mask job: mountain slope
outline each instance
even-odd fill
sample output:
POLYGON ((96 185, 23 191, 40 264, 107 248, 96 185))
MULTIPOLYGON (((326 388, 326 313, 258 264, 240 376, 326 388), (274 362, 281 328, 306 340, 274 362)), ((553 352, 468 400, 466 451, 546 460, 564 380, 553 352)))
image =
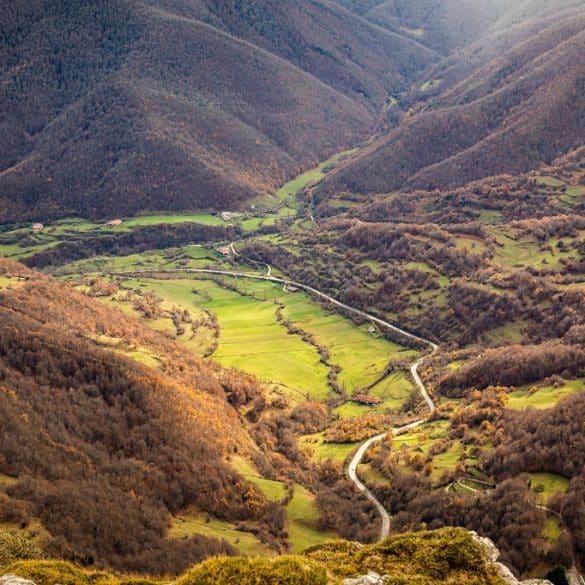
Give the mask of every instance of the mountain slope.
POLYGON ((582 143, 585 136, 585 105, 580 98, 585 86, 585 70, 580 56, 585 50, 585 14, 578 18, 560 21, 529 40, 517 44, 504 56, 493 60, 434 101, 419 114, 405 117, 401 125, 376 142, 352 162, 329 176, 325 188, 328 192, 345 191, 366 193, 387 192, 399 188, 442 189, 456 187, 480 178, 502 173, 520 173, 542 164, 547 164, 582 143))
POLYGON ((54 281, 2 260, 0 267, 4 287, 0 289, 0 455, 0 473, 11 478, 7 495, 0 491, 0 513, 1 521, 26 525, 31 517, 39 519, 52 536, 50 551, 59 556, 91 563, 98 558, 116 567, 165 573, 179 571, 210 554, 234 552, 225 543, 196 536, 182 541, 166 539, 171 516, 190 504, 227 520, 261 520, 266 503, 265 497, 225 463, 228 453, 250 451, 252 443, 235 409, 227 402, 231 389, 247 401, 259 390, 249 375, 227 371, 192 356, 161 335, 146 328, 133 319, 54 281), (156 368, 128 359, 132 352, 155 357, 156 368), (108 339, 118 351, 103 349, 108 339), (6 288, 6 275, 12 275, 6 288))
POLYGON ((373 112, 382 104, 388 88, 406 81, 433 61, 433 54, 412 42, 393 35, 333 5, 307 2, 298 5, 264 2, 222 4, 220 9, 213 3, 108 1, 94 7, 78 0, 74 3, 12 0, 4 8, 0 26, 2 39, 0 90, 0 125, 9 138, 0 148, 0 221, 79 214, 97 216, 134 213, 140 210, 170 210, 232 207, 258 193, 271 192, 288 177, 365 136, 374 122, 373 112))

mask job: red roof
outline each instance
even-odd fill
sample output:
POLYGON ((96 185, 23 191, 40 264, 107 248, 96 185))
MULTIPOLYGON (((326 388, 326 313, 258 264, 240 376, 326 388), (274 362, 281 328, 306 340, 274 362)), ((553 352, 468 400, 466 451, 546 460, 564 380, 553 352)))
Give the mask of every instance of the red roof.
POLYGON ((352 397, 353 401, 365 404, 376 405, 384 402, 379 398, 373 396, 362 394, 357 394, 352 397))

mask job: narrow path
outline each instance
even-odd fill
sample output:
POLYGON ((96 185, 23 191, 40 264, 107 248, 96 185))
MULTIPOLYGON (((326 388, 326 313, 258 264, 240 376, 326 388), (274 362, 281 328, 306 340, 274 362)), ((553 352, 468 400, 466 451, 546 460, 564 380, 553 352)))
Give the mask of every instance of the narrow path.
MULTIPOLYGON (((388 322, 359 309, 352 307, 317 289, 295 281, 266 275, 259 275, 242 272, 217 269, 186 269, 164 269, 129 271, 102 271, 89 272, 86 274, 97 274, 109 276, 119 276, 123 277, 144 276, 159 274, 211 274, 267 281, 282 284, 304 290, 343 309, 397 333, 408 340, 431 347, 435 354, 439 347, 434 343, 388 322)), ((416 374, 415 381, 431 410, 435 408, 417 372, 418 368, 423 358, 412 364, 411 371, 416 374)))
MULTIPOLYGON (((167 269, 100 273, 105 275, 127 277, 160 274, 211 274, 267 281, 281 284, 285 287, 292 286, 306 291, 335 305, 349 312, 364 318, 398 334, 408 340, 428 346, 432 349, 431 356, 439 350, 438 345, 417 335, 410 333, 391 323, 350 306, 319 290, 299 282, 271 276, 270 265, 269 272, 266 276, 250 274, 243 272, 214 269, 167 269)), ((382 526, 380 534, 380 540, 384 539, 389 535, 390 525, 390 516, 387 511, 375 496, 360 480, 357 475, 357 469, 369 447, 373 444, 382 440, 388 434, 386 432, 369 439, 362 444, 352 459, 349 466, 348 475, 357 488, 376 508, 382 519, 382 526)), ((427 356, 423 356, 415 361, 410 368, 413 379, 423 398, 431 414, 435 411, 436 407, 419 375, 418 370, 427 356)), ((395 434, 406 430, 414 428, 424 423, 426 419, 421 419, 407 425, 392 429, 395 434)), ((236 253, 232 243, 230 247, 236 253)))

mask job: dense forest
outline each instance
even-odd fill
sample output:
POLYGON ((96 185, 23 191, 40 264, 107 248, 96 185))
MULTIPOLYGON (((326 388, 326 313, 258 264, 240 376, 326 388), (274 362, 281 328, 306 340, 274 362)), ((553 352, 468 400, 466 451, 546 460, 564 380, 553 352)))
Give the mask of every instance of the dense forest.
POLYGON ((271 511, 263 495, 222 461, 228 453, 249 449, 252 444, 228 400, 233 393, 251 401, 260 391, 254 380, 245 374, 223 371, 179 351, 171 342, 92 300, 48 280, 35 280, 13 291, 0 291, 2 328, 0 336, 1 473, 19 478, 0 499, 2 520, 26 525, 32 517, 39 518, 52 536, 50 551, 89 564, 100 558, 119 568, 165 573, 178 571, 211 554, 234 552, 224 543, 199 537, 182 542, 165 539, 171 514, 191 504, 222 518, 268 522, 262 518, 271 511), (99 348, 91 340, 91 335, 120 335, 156 349, 165 359, 165 372, 157 372, 123 356, 99 348))
POLYGON ((261 2, 162 2, 154 4, 137 0, 98 4, 11 0, 5 4, 0 24, 1 52, 0 112, 6 140, 0 148, 0 221, 62 217, 73 214, 97 217, 134 213, 140 211, 231 208, 261 193, 273 193, 279 184, 344 147, 364 139, 375 124, 376 113, 390 90, 407 87, 416 74, 435 60, 434 53, 412 39, 393 34, 333 5, 261 2))
MULTIPOLYGON (((418 115, 406 115, 400 123, 362 152, 356 159, 328 177, 323 187, 325 193, 387 193, 399 188, 411 191, 417 189, 448 189, 462 186, 471 181, 503 173, 518 174, 553 160, 583 143, 583 103, 579 97, 583 91, 583 66, 579 57, 583 52, 585 21, 577 6, 573 6, 574 17, 569 18, 566 11, 558 10, 557 19, 540 21, 541 29, 536 31, 527 26, 519 39, 507 47, 506 54, 495 59, 493 54, 461 80, 462 72, 454 71, 460 58, 464 71, 474 47, 479 53, 481 40, 470 49, 452 57, 451 71, 433 70, 427 72, 429 80, 436 80, 441 90, 441 97, 426 103, 418 115)), ((502 40, 493 39, 496 48, 502 40)))

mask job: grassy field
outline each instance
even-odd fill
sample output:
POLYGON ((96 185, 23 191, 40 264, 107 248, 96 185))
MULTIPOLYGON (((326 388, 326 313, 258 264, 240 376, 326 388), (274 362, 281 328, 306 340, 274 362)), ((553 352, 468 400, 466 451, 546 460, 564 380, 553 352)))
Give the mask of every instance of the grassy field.
POLYGON ((340 382, 350 393, 357 387, 365 387, 376 381, 383 372, 390 359, 399 359, 405 357, 411 357, 416 353, 397 344, 388 341, 376 333, 372 334, 368 331, 369 323, 357 327, 350 321, 335 313, 328 314, 304 294, 296 293, 285 298, 286 308, 284 312, 285 317, 316 337, 318 343, 328 348, 331 355, 330 362, 341 366, 340 382))
MULTIPOLYGON (((286 507, 289 537, 289 541, 294 552, 299 551, 315 544, 318 544, 337 537, 334 533, 322 530, 319 525, 320 513, 315 503, 315 496, 301 485, 295 484, 293 497, 286 507)), ((286 494, 284 483, 262 478, 252 463, 237 456, 231 462, 234 468, 245 477, 258 486, 269 500, 277 502, 282 501, 286 494)))
POLYGON ((542 473, 531 473, 531 489, 540 495, 545 502, 557 493, 565 493, 569 487, 570 480, 560 475, 552 473, 540 472, 542 473))
MULTIPOLYGON (((174 519, 169 538, 183 538, 198 534, 206 536, 224 539, 238 549, 242 554, 250 556, 275 554, 270 549, 251 534, 239 531, 231 524, 213 519, 202 513, 182 514, 174 519)), ((299 485, 295 485, 295 493, 287 508, 289 540, 293 550, 297 552, 311 546, 336 538, 335 532, 321 530, 319 524, 320 515, 315 503, 315 497, 306 489, 299 485)))
POLYGON ((336 538, 335 533, 322 530, 319 525, 320 513, 316 506, 314 499, 314 495, 300 485, 296 485, 294 495, 287 507, 289 539, 294 553, 314 545, 336 538))
MULTIPOLYGON (((408 432, 395 436, 393 440, 394 451, 407 453, 411 456, 418 454, 426 455, 433 442, 447 437, 449 430, 449 420, 440 420, 425 424, 408 432)), ((461 442, 456 440, 448 449, 433 456, 431 464, 431 478, 436 482, 440 480, 445 471, 453 471, 465 455, 468 462, 473 461, 469 456, 469 450, 461 442)), ((401 461, 400 466, 405 470, 411 469, 401 461)))
POLYGON ((557 388, 550 386, 537 387, 537 391, 532 394, 529 388, 517 390, 509 394, 508 408, 517 409, 533 408, 538 409, 545 409, 553 407, 558 401, 565 397, 581 391, 585 390, 585 380, 579 379, 580 380, 567 381, 564 385, 557 388))
POLYGON ((517 320, 493 329, 489 332, 489 339, 495 344, 500 345, 521 342, 524 336, 527 323, 521 320, 517 320))
POLYGON ((3 275, 0 275, 0 289, 11 287, 16 285, 20 282, 21 282, 19 279, 3 275))
POLYGON ((141 216, 125 220, 122 225, 127 228, 142 226, 149 226, 161 224, 173 224, 191 222, 200 223, 206 225, 226 225, 226 222, 216 215, 208 214, 176 214, 174 215, 159 215, 141 216))
POLYGON ((238 531, 232 524, 214 519, 203 513, 191 513, 189 514, 182 514, 173 519, 173 524, 169 534, 169 538, 174 539, 179 539, 191 537, 197 535, 214 538, 223 539, 236 548, 242 555, 249 556, 271 556, 275 554, 269 547, 258 540, 257 537, 250 533, 238 531))
POLYGON ((306 436, 301 439, 300 444, 304 447, 309 449, 312 453, 312 459, 317 462, 330 459, 338 462, 343 463, 350 453, 356 448, 357 444, 351 443, 340 444, 338 443, 325 443, 323 440, 323 433, 319 433, 306 436))
POLYGON ((278 192, 279 198, 285 200, 297 194, 303 188, 309 185, 317 182, 323 178, 327 169, 333 167, 343 159, 355 153, 357 149, 352 149, 336 154, 316 167, 298 176, 281 187, 278 192))
POLYGON ((538 182, 538 183, 545 186, 554 187, 563 187, 566 183, 562 180, 558 178, 547 176, 540 176, 535 178, 538 182))
POLYGON ((436 89, 442 85, 443 81, 442 79, 433 79, 425 82, 419 87, 420 91, 426 92, 431 91, 436 89))
POLYGON ((382 486, 388 483, 387 478, 383 475, 370 464, 361 464, 358 468, 358 475, 360 479, 370 487, 382 486))
POLYGON ((278 481, 263 478, 253 464, 253 463, 240 457, 234 457, 231 463, 232 467, 245 478, 259 487, 268 500, 275 502, 280 502, 286 497, 286 489, 283 483, 278 481))
POLYGON ((0 491, 4 490, 7 488, 16 484, 18 480, 17 478, 13 477, 3 474, 0 473, 0 491))
POLYGON ((554 270, 562 268, 561 259, 567 259, 571 257, 571 251, 561 251, 556 247, 558 243, 558 238, 552 238, 547 242, 552 248, 552 250, 541 250, 541 245, 535 238, 528 236, 517 236, 512 233, 505 233, 501 232, 497 232, 496 240, 498 244, 494 256, 494 262, 509 267, 516 267, 529 266, 546 270, 554 270))
POLYGON ((212 357, 226 367, 236 367, 253 374, 266 383, 274 383, 287 389, 288 398, 299 403, 307 398, 324 399, 329 393, 327 382, 328 369, 321 363, 316 349, 296 336, 288 334, 286 330, 276 319, 276 307, 273 303, 255 299, 221 287, 216 282, 196 279, 160 280, 151 279, 128 283, 151 291, 171 305, 189 308, 205 309, 214 313, 217 317, 220 329, 220 345, 212 357))
POLYGON ((556 517, 550 517, 546 519, 545 524, 543 531, 543 536, 551 542, 556 542, 562 532, 562 528, 559 521, 556 517))
POLYGON ((162 251, 150 251, 124 256, 98 256, 68 264, 64 270, 68 273, 114 272, 154 270, 159 269, 190 268, 205 268, 211 266, 222 269, 233 269, 233 265, 216 249, 195 245, 179 248, 175 248, 162 251))
MULTIPOLYGON (((294 404, 309 398, 323 400, 332 392, 326 381, 330 369, 321 362, 317 349, 298 335, 290 335, 284 325, 277 321, 277 302, 285 305, 282 316, 314 336, 317 342, 330 352, 330 363, 340 366, 339 382, 350 392, 356 388, 368 386, 380 378, 390 360, 414 357, 415 352, 369 332, 367 324, 357 327, 347 319, 335 313, 329 313, 303 292, 285 293, 281 286, 266 282, 241 279, 226 279, 227 286, 236 286, 238 290, 229 290, 211 280, 177 278, 168 280, 146 279, 133 279, 123 282, 126 288, 154 292, 162 301, 162 308, 168 312, 174 307, 188 310, 194 316, 205 315, 204 311, 215 314, 220 328, 219 346, 212 357, 225 366, 235 367, 251 372, 277 392, 282 393, 294 404)), ((413 388, 403 372, 396 372, 372 388, 372 393, 384 400, 383 409, 397 409, 405 402, 413 388)), ((150 253, 123 258, 108 259, 108 270, 132 270, 140 262, 140 268, 159 265, 165 260, 160 254, 150 253)), ((178 340, 201 356, 212 343, 211 332, 194 336, 190 330, 178 340)), ((169 317, 148 321, 151 327, 173 335, 175 330, 169 317)), ((339 411, 345 416, 354 416, 365 411, 363 406, 348 404, 339 411)), ((192 255, 206 263, 209 258, 209 250, 195 248, 192 255)), ((119 303, 126 312, 134 312, 128 303, 119 303)))

